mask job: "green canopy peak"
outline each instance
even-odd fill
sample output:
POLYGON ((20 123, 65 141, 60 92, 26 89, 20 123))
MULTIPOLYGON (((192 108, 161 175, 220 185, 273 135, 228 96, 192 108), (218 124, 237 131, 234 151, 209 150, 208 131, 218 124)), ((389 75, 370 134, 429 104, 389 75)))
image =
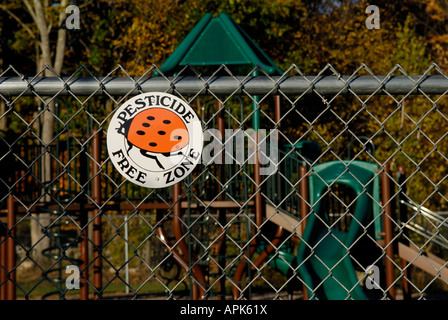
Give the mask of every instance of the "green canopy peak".
MULTIPOLYGON (((203 17, 162 65, 159 70, 164 74, 174 73, 179 66, 193 65, 194 66, 231 65, 248 65, 253 67, 258 66, 262 68, 267 74, 281 74, 283 73, 269 57, 247 34, 231 17, 224 13, 220 13, 217 17, 213 18, 212 13, 207 13, 203 17)), ((154 75, 158 75, 157 71, 154 75)))

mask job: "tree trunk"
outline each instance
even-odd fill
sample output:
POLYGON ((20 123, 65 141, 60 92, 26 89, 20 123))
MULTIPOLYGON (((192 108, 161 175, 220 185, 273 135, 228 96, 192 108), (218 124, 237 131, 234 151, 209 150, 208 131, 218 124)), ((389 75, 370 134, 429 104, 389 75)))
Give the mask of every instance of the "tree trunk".
MULTIPOLYGON (((53 64, 51 60, 52 56, 50 37, 50 32, 51 28, 46 24, 46 15, 44 5, 50 5, 39 0, 33 0, 33 6, 30 5, 28 1, 24 2, 39 31, 40 46, 40 58, 36 62, 37 72, 41 72, 44 67, 43 75, 47 77, 55 76, 54 71, 59 77, 61 73, 64 59, 66 43, 66 32, 65 25, 67 0, 61 0, 61 9, 59 15, 59 23, 53 64)), ((51 160, 51 147, 54 136, 54 123, 55 103, 54 99, 50 98, 45 100, 44 111, 42 115, 41 137, 42 143, 41 178, 46 187, 51 188, 43 188, 44 196, 42 200, 47 202, 52 200, 48 193, 51 192, 52 171, 51 160)), ((40 262, 44 260, 41 254, 43 250, 49 247, 50 241, 49 237, 44 237, 45 233, 41 229, 51 223, 50 214, 34 214, 35 219, 31 219, 31 237, 35 259, 40 262)))

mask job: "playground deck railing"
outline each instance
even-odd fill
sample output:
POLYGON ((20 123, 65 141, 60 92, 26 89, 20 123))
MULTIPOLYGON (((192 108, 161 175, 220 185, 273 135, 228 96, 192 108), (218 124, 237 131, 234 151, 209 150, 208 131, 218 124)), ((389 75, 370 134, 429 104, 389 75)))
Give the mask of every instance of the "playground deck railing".
POLYGON ((48 66, 34 75, 24 75, 12 66, 0 72, 0 220, 0 300, 21 299, 280 299, 417 299, 448 298, 448 216, 439 212, 447 212, 448 176, 448 75, 435 63, 421 75, 410 75, 398 64, 386 74, 377 75, 365 64, 345 76, 328 64, 316 75, 304 75, 295 64, 282 74, 272 76, 258 66, 241 75, 225 64, 202 70, 200 66, 185 66, 174 74, 164 75, 154 64, 142 75, 132 76, 120 65, 106 75, 96 76, 84 65, 70 74, 58 75, 48 66), (114 167, 107 151, 107 130, 115 110, 137 94, 147 92, 170 93, 184 100, 200 118, 203 130, 214 134, 204 144, 203 157, 190 175, 173 186, 156 189, 144 188, 125 179, 114 167), (250 155, 249 136, 255 132, 268 132, 250 155), (243 132, 243 145, 239 145, 226 136, 230 133, 243 132), (214 154, 213 161, 204 156, 206 152, 214 154))

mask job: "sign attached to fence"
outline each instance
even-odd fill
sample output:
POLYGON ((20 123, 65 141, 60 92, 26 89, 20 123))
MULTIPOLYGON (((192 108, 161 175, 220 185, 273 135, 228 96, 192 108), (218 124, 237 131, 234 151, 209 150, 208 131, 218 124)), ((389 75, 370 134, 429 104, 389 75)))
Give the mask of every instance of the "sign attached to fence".
POLYGON ((200 160, 203 146, 203 134, 200 120, 192 108, 184 101, 171 94, 156 92, 150 92, 138 95, 122 104, 116 111, 109 125, 107 135, 107 144, 109 156, 116 169, 128 180, 140 186, 151 188, 161 188, 170 186, 182 180, 190 174, 200 160))

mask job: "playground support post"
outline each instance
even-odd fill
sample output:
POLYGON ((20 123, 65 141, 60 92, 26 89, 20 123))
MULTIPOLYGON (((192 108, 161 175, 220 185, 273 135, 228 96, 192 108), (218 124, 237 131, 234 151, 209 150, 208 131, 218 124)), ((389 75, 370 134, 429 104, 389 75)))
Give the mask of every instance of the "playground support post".
MULTIPOLYGON (((262 198, 261 189, 261 185, 260 164, 258 154, 258 146, 257 151, 254 155, 255 159, 255 164, 254 168, 255 172, 254 174, 255 188, 255 204, 256 218, 255 216, 256 221, 257 233, 259 233, 259 229, 262 223, 263 217, 262 198)), ((256 95, 252 96, 253 102, 252 100, 253 117, 252 122, 253 126, 253 130, 257 133, 260 127, 260 109, 259 104, 260 98, 256 95)), ((253 71, 253 76, 258 76, 258 70, 253 71)), ((256 139, 257 147, 259 144, 259 138, 257 134, 256 139)))
POLYGON ((80 224, 83 229, 81 233, 80 254, 82 262, 80 266, 81 271, 80 288, 80 300, 88 300, 88 241, 88 235, 87 222, 88 218, 87 211, 82 208, 80 218, 80 224))
MULTIPOLYGON (((226 261, 225 257, 226 247, 226 233, 225 228, 220 228, 221 233, 219 241, 218 250, 219 257, 218 259, 218 263, 220 270, 225 270, 226 261)), ((225 137, 225 123, 223 115, 223 105, 221 101, 217 101, 217 108, 218 112, 217 117, 217 124, 221 137, 225 137)), ((219 281, 218 286, 219 293, 218 300, 225 300, 225 277, 220 277, 219 281)), ((218 209, 218 219, 221 226, 225 226, 227 222, 227 210, 222 208, 223 209, 218 209)), ((219 169, 219 177, 221 181, 225 181, 225 177, 224 166, 221 165, 219 169)), ((220 200, 225 200, 221 185, 218 185, 218 192, 221 193, 220 200)), ((221 157, 222 163, 225 163, 225 154, 226 153, 222 152, 221 157)))
POLYGON ((16 300, 15 285, 15 273, 14 269, 16 265, 15 239, 15 227, 14 229, 15 221, 15 204, 14 199, 12 195, 10 195, 7 200, 7 227, 8 231, 6 243, 7 251, 6 267, 7 273, 6 294, 6 300, 16 300))
MULTIPOLYGON (((246 261, 250 261, 253 254, 256 248, 258 236, 262 223, 263 223, 264 209, 261 190, 261 183, 260 164, 258 154, 258 148, 254 155, 255 161, 254 169, 255 193, 255 215, 257 231, 255 237, 253 237, 249 244, 247 256, 243 257, 244 261, 240 263, 235 271, 234 280, 235 283, 232 288, 232 295, 234 300, 239 299, 241 295, 239 283, 240 283, 245 271, 247 262, 246 261)), ((275 248, 280 242, 284 231, 282 227, 278 227, 275 236, 271 243, 248 268, 248 272, 250 272, 259 266, 273 252, 275 248)), ((260 129, 260 113, 258 106, 259 97, 255 96, 254 95, 252 105, 254 113, 253 126, 254 132, 260 129)), ((275 108, 275 120, 278 125, 280 121, 280 96, 274 96, 275 108)), ((259 144, 258 133, 256 136, 256 143, 259 144)), ((257 76, 257 71, 252 75, 257 76)))
POLYGON ((84 206, 86 199, 86 192, 88 180, 88 158, 85 144, 87 139, 81 139, 84 146, 82 151, 80 160, 81 164, 80 177, 80 182, 82 186, 82 200, 80 201, 79 218, 81 230, 80 239, 80 257, 81 261, 80 268, 80 300, 88 300, 88 261, 89 257, 88 252, 88 212, 84 206))
MULTIPOLYGON (((267 247, 259 256, 254 262, 252 266, 251 265, 251 270, 254 270, 255 268, 260 266, 277 247, 279 244, 280 246, 281 239, 284 233, 283 227, 278 226, 274 238, 270 242, 267 247)), ((280 96, 274 96, 275 110, 275 122, 279 125, 280 120, 281 116, 280 109, 280 96)), ((257 227, 261 226, 262 221, 260 221, 257 227)), ((259 165, 259 161, 255 162, 259 165)), ((277 188, 279 188, 279 184, 277 184, 277 188)), ((276 138, 278 142, 278 135, 276 138)), ((277 189, 277 194, 279 191, 277 189)), ((258 174, 260 177, 259 173, 258 174)), ((261 193, 260 196, 261 198, 261 193)))
POLYGON ((393 238, 392 229, 392 223, 391 200, 390 175, 390 165, 386 163, 381 174, 382 192, 382 203, 384 207, 383 219, 384 237, 384 244, 386 256, 385 257, 385 266, 386 286, 388 289, 389 294, 392 299, 395 299, 394 274, 393 258, 394 258, 392 239, 393 238))
MULTIPOLYGON (((98 209, 94 209, 93 214, 94 218, 93 223, 94 262, 94 275, 95 297, 97 299, 101 299, 102 295, 102 221, 101 216, 102 212, 98 209)), ((101 192, 100 169, 100 164, 101 152, 100 148, 101 144, 101 131, 99 130, 93 134, 93 148, 92 152, 95 163, 92 171, 93 177, 92 184, 92 197, 97 207, 101 202, 101 192)))
MULTIPOLYGON (((274 237, 267 246, 267 247, 259 256, 254 262, 250 269, 250 270, 254 270, 256 266, 257 267, 261 265, 267 258, 276 248, 280 244, 284 231, 282 227, 278 226, 274 237)), ((275 120, 278 125, 280 121, 280 96, 274 96, 275 110, 275 120)), ((256 173, 256 178, 258 176, 259 182, 256 181, 258 186, 261 182, 261 178, 259 173, 260 167, 259 158, 257 157, 256 165, 257 163, 259 168, 255 167, 256 173)), ((262 212, 263 208, 263 204, 260 199, 260 203, 257 208, 257 202, 256 203, 256 210, 257 214, 262 212), (260 211, 257 209, 260 208, 260 211)), ((263 213, 257 222, 257 228, 261 228, 263 213)), ((257 195, 261 198, 261 190, 257 195)), ((279 188, 279 184, 277 184, 277 188, 279 188)), ((276 138, 278 139, 278 135, 276 138)))
MULTIPOLYGON (((2 266, 6 266, 7 249, 6 242, 7 233, 7 229, 6 225, 2 222, 0 222, 0 226, 3 230, 0 230, 0 265, 2 266)), ((6 300, 6 271, 4 267, 0 267, 0 300, 6 300)))
MULTIPOLYGON (((401 227, 403 222, 407 222, 408 219, 407 206, 400 201, 404 201, 406 197, 406 183, 405 185, 406 178, 406 174, 404 166, 400 165, 398 168, 397 177, 398 189, 398 202, 399 200, 398 209, 399 214, 398 217, 398 222, 401 227)), ((408 282, 410 277, 410 271, 407 267, 407 261, 401 258, 401 267, 403 275, 402 278, 402 282, 404 299, 406 300, 410 299, 411 295, 410 287, 408 282)), ((400 239, 400 243, 401 242, 409 246, 409 237, 407 228, 403 228, 400 239)))
MULTIPOLYGON (((303 234, 305 229, 306 223, 306 217, 310 211, 308 206, 309 202, 309 184, 308 179, 309 175, 307 171, 307 167, 302 165, 299 169, 299 177, 300 181, 299 183, 300 205, 300 218, 302 222, 300 226, 301 230, 301 234, 303 234)), ((308 300, 308 292, 305 284, 303 284, 303 300, 308 300)))

